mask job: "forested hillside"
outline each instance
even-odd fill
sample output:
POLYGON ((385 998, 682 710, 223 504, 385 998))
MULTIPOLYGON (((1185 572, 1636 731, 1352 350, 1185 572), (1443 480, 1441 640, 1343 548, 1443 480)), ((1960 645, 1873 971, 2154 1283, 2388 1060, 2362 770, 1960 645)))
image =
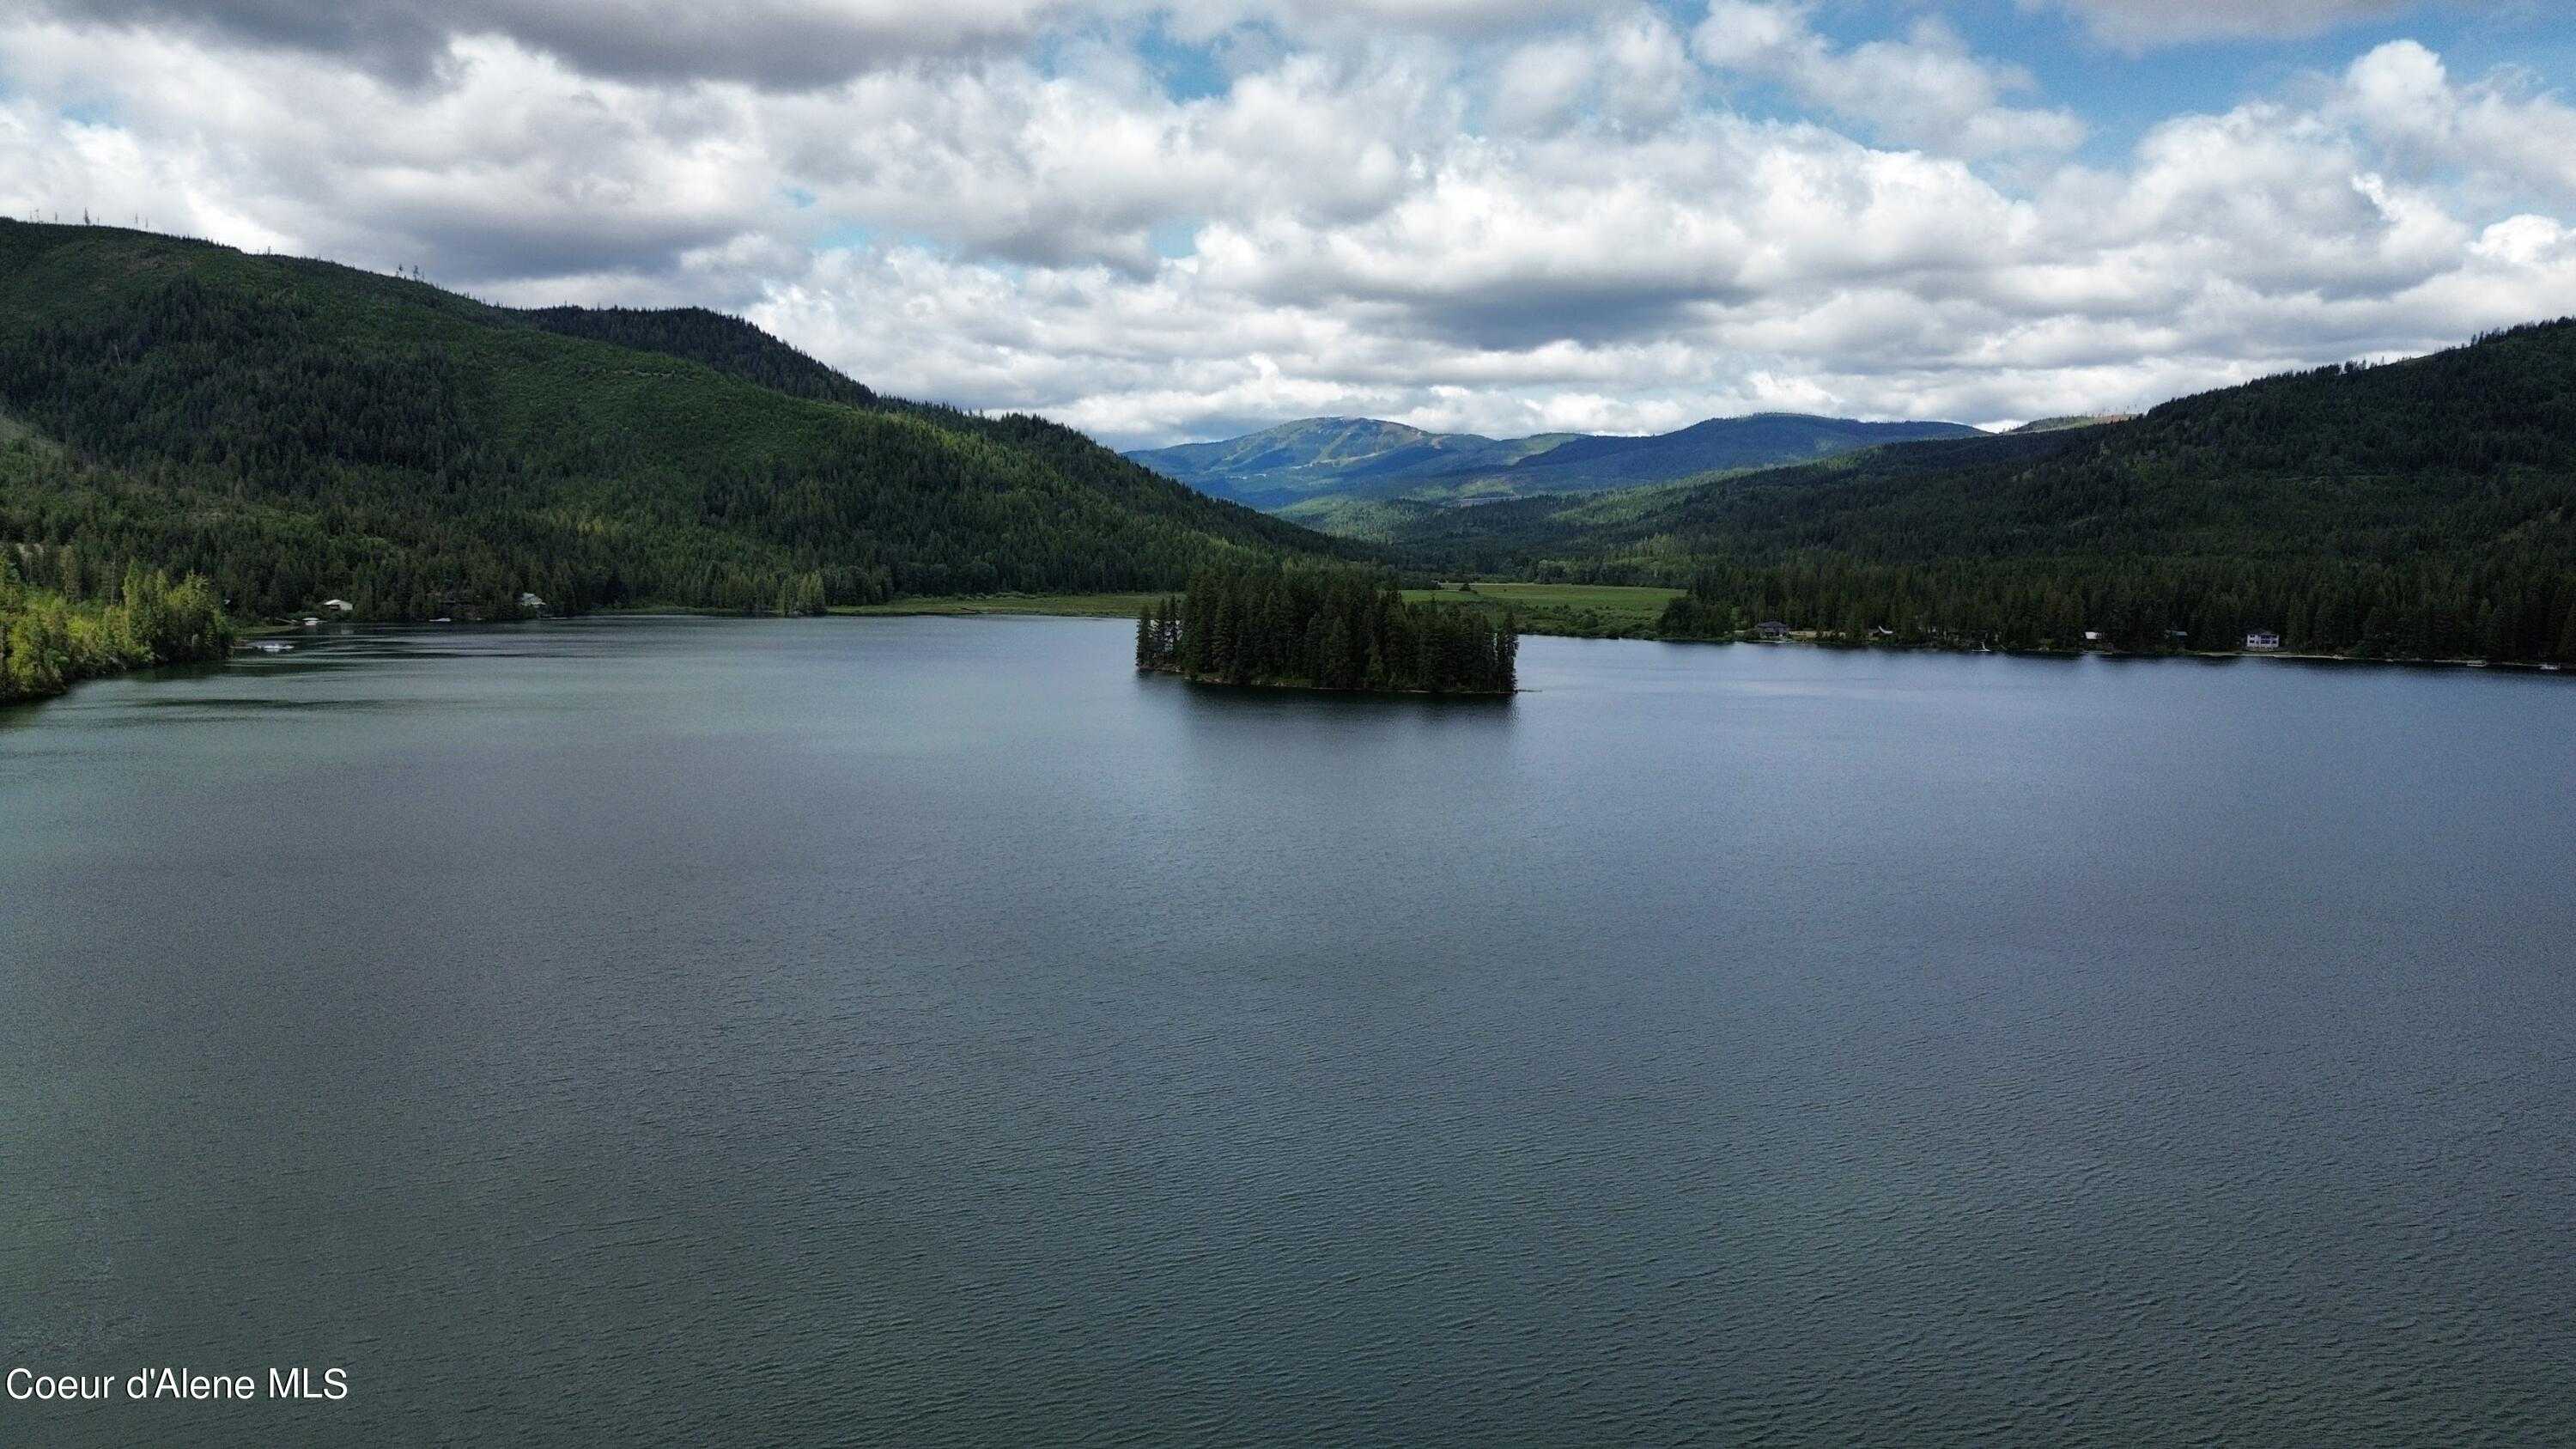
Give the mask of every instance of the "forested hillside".
POLYGON ((2393 365, 2332 367, 2183 399, 2118 425, 1892 447, 1846 459, 1610 498, 1506 503, 1412 520, 1392 533, 1426 562, 1515 576, 1694 585, 1697 608, 1677 609, 1670 632, 1719 635, 1765 619, 1845 637, 2075 647, 2091 632, 2125 648, 2234 647, 2251 630, 2279 631, 2288 649, 2398 657, 2576 658, 2576 323, 2526 326, 2452 351, 2393 365))
POLYGON ((721 373, 791 396, 858 407, 883 404, 878 394, 738 318, 700 308, 644 309, 617 307, 589 308, 563 306, 521 311, 514 315, 547 331, 695 361, 721 373))
POLYGON ((561 608, 653 604, 770 610, 877 601, 902 593, 1163 589, 1213 562, 1343 555, 1352 548, 1175 485, 1063 428, 1032 418, 987 419, 883 398, 737 321, 709 313, 500 309, 399 278, 118 229, 0 222, 0 449, 0 533, 35 578, 59 582, 71 599, 102 592, 133 563, 208 576, 243 615, 301 609, 329 594, 376 618, 509 614, 524 590, 561 608))

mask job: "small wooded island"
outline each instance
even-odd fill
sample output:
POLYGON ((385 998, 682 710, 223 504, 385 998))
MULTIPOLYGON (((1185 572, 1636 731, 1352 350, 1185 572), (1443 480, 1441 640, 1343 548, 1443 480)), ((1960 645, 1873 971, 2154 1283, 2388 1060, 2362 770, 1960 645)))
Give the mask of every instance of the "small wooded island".
POLYGON ((1509 695, 1516 687, 1517 630, 1511 620, 1405 603, 1391 579, 1356 570, 1243 569, 1198 571, 1183 593, 1146 606, 1137 620, 1137 667, 1204 682, 1333 690, 1452 695, 1509 695))

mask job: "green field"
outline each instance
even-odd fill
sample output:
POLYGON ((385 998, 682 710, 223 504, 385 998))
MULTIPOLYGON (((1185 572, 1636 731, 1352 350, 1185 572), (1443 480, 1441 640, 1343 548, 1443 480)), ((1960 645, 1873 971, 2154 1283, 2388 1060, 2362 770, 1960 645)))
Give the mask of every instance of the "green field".
POLYGON ((1478 583, 1470 586, 1405 591, 1406 601, 1517 614, 1522 632, 1588 638, 1654 638, 1658 621, 1666 605, 1683 591, 1670 588, 1567 584, 1478 583))

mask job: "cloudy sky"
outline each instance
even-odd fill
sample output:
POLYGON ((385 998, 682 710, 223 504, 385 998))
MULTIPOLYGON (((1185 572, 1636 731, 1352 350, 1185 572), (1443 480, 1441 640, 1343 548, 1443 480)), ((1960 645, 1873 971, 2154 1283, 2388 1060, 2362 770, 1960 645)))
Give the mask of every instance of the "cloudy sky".
POLYGON ((1227 435, 1300 415, 1361 414, 1491 433, 1655 430, 1765 408, 1992 423, 2140 405, 2300 364, 2427 351, 2495 326, 2576 309, 2576 46, 2548 0, 1341 0, 12 0, 0 10, 0 212, 112 219, 381 269, 418 264, 432 280, 506 303, 702 304, 742 314, 876 387, 972 407, 1040 410, 1125 447, 1227 435))

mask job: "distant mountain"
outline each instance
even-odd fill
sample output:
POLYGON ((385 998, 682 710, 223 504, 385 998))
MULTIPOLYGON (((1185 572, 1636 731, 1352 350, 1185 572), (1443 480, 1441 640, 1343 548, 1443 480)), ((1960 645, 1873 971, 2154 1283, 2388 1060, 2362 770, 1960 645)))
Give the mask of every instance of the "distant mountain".
POLYGON ((1703 612, 1668 633, 1726 632, 1749 617, 1840 636, 2083 648, 2096 635, 2127 648, 2232 648, 2256 631, 2280 634, 2286 649, 2392 657, 2576 662, 2576 321, 2527 326, 2405 363, 2327 367, 2177 400, 2122 424, 1904 444, 1810 464, 1585 498, 1543 497, 1376 520, 1376 533, 1426 570, 1691 586, 1703 612))
POLYGON ((136 564, 206 574, 246 615, 298 610, 340 596, 363 618, 515 612, 522 591, 564 608, 647 604, 799 611, 907 593, 1169 589, 1209 563, 1354 556, 1355 547, 1184 488, 1061 426, 1032 417, 986 417, 883 397, 740 320, 709 312, 495 308, 417 281, 123 229, 0 221, 0 542, 30 577, 83 600, 136 564))
POLYGON ((1792 414, 1759 414, 1735 418, 1711 419, 1672 433, 1649 437, 1581 437, 1521 462, 1512 471, 1520 493, 1593 491, 1683 479, 1710 472, 1733 471, 1812 461, 1891 443, 1985 436, 1976 428, 1948 422, 1870 422, 1792 414))
MULTIPOLYGON (((1307 419, 1230 440, 1131 452, 1128 457, 1204 492, 1279 513, 1320 500, 1477 502, 1547 493, 1597 492, 1726 471, 1807 461, 1892 442, 1981 435, 1978 430, 1953 423, 1874 423, 1785 413, 1708 420, 1673 433, 1648 438, 1555 433, 1502 441, 1476 435, 1435 433, 1392 422, 1347 418, 1307 419)), ((1309 509, 1302 516, 1329 518, 1340 514, 1309 509)))
POLYGON ((1407 496, 1418 487, 1507 470, 1517 462, 1581 436, 1574 434, 1551 434, 1511 440, 1432 432, 1397 423, 1362 418, 1317 418, 1291 422, 1237 438, 1127 453, 1130 459, 1212 495, 1270 510, 1326 494, 1384 498, 1407 496))

